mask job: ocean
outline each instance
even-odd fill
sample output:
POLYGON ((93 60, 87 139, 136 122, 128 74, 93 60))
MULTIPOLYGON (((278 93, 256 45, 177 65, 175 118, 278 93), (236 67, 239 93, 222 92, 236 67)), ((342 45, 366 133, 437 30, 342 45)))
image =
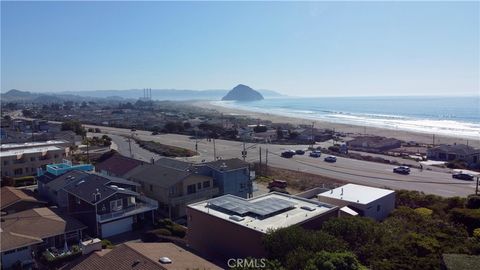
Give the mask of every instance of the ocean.
POLYGON ((215 105, 251 111, 281 115, 301 118, 362 126, 366 126, 452 136, 465 138, 480 139, 480 96, 460 97, 412 97, 338 97, 294 98, 273 98, 250 102, 220 101, 213 101, 215 105))

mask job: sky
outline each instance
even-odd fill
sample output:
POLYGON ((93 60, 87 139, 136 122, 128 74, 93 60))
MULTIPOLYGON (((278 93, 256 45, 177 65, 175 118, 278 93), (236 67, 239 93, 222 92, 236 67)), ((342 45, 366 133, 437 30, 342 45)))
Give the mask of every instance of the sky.
POLYGON ((268 89, 295 96, 460 95, 480 95, 480 2, 242 2, 9 2, 1 1, 1 90, 17 89, 37 92, 152 88, 157 89, 229 89, 240 83, 248 85, 255 89, 268 89))

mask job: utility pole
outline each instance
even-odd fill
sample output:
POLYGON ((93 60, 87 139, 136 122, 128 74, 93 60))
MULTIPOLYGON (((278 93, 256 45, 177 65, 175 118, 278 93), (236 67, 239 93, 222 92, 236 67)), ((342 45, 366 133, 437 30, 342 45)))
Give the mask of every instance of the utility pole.
POLYGON ((245 143, 245 137, 244 135, 243 142, 243 149, 242 153, 243 161, 245 161, 247 153, 245 143))
POLYGON ((90 163, 89 152, 89 146, 88 137, 86 137, 86 141, 87 151, 87 157, 88 163, 90 163))
POLYGON ((216 149, 215 142, 215 138, 213 138, 213 142, 214 152, 214 160, 217 160, 216 155, 216 149))
POLYGON ((475 195, 478 195, 479 184, 479 180, 480 176, 477 175, 477 179, 476 188, 475 195))
POLYGON ((195 128, 195 151, 198 152, 198 142, 197 131, 195 128))
POLYGON ((435 134, 433 134, 432 141, 433 146, 435 146, 435 134))
POLYGON ((262 149, 263 148, 259 147, 259 172, 261 172, 262 164, 262 149))
POLYGON ((130 157, 133 158, 132 150, 131 145, 131 139, 129 136, 128 140, 129 146, 130 157))
POLYGON ((268 175, 268 148, 266 148, 265 163, 265 174, 268 175))
POLYGON ((311 149, 313 149, 313 145, 315 144, 314 129, 314 123, 316 122, 312 122, 311 137, 311 149))

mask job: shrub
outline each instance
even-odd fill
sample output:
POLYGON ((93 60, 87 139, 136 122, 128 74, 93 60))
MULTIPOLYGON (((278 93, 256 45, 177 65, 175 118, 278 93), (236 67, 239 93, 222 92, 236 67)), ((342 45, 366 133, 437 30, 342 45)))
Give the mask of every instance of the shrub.
POLYGON ((422 207, 418 208, 417 207, 414 211, 418 214, 419 214, 424 217, 430 217, 432 215, 433 211, 430 209, 422 207))
POLYGON ((480 195, 469 195, 467 198, 466 207, 472 209, 480 208, 480 195))
POLYGON ((108 248, 112 248, 113 246, 112 242, 110 240, 104 239, 102 241, 101 239, 102 248, 104 249, 108 248))
POLYGON ((450 215, 450 220, 453 222, 465 225, 469 233, 473 233, 473 229, 480 228, 480 209, 467 209, 455 208, 451 210, 450 215))
POLYGON ((480 228, 477 228, 473 230, 473 235, 476 239, 480 240, 480 228))
POLYGON ((170 230, 163 228, 159 228, 161 229, 158 229, 151 231, 153 233, 158 236, 158 235, 163 236, 172 236, 172 232, 170 230))
POLYGON ((338 153, 340 150, 341 149, 337 146, 332 146, 328 147, 328 149, 329 151, 338 153))
POLYGON ((186 228, 183 227, 183 226, 176 224, 172 225, 174 226, 167 227, 173 235, 180 238, 184 238, 186 234, 186 228))

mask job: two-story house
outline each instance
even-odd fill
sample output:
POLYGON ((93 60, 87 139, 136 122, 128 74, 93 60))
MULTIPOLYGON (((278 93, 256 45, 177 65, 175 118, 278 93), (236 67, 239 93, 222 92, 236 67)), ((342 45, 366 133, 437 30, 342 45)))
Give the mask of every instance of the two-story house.
POLYGON ((248 163, 237 158, 232 159, 218 160, 216 161, 198 164, 194 165, 197 167, 200 174, 211 176, 214 180, 215 185, 219 187, 221 195, 229 194, 244 198, 248 198, 252 197, 253 190, 250 175, 250 171, 248 163))
MULTIPOLYGON (((219 188, 214 185, 212 177, 199 174, 195 167, 187 166, 181 168, 180 163, 177 163, 178 167, 166 166, 157 163, 155 164, 146 164, 133 170, 129 175, 129 179, 139 183, 142 191, 145 195, 158 201, 160 213, 171 218, 177 218, 185 215, 186 205, 195 202, 211 198, 219 194, 219 188)), ((175 165, 173 163, 168 165, 175 165)))

